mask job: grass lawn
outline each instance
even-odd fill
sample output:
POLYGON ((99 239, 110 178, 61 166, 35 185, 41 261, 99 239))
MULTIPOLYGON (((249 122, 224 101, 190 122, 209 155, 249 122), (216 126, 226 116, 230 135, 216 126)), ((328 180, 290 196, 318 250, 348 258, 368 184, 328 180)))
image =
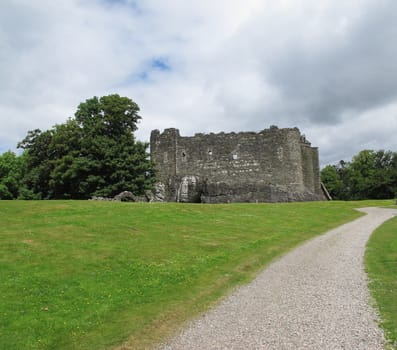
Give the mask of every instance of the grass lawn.
POLYGON ((397 218, 393 218, 377 229, 371 237, 367 245, 367 249, 365 258, 366 266, 370 279, 370 289, 380 312, 381 318, 381 325, 384 329, 387 337, 390 342, 390 347, 397 350, 397 218))
MULTIPOLYGON (((110 349, 123 343, 134 349, 148 347, 171 333, 185 320, 203 311, 234 286, 249 280, 265 265, 278 256, 304 241, 362 215, 351 208, 360 206, 391 205, 392 201, 364 202, 322 202, 279 204, 237 204, 225 205, 124 203, 84 201, 0 201, 0 349, 110 349)), ((394 264, 389 266, 395 268, 396 254, 394 249, 394 264)))

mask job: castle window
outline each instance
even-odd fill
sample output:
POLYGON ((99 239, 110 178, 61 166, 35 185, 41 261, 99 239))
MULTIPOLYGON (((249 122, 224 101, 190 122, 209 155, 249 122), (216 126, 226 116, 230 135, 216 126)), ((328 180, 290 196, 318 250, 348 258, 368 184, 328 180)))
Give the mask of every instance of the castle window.
POLYGON ((182 152, 182 157, 186 157, 186 156, 185 152, 182 152))

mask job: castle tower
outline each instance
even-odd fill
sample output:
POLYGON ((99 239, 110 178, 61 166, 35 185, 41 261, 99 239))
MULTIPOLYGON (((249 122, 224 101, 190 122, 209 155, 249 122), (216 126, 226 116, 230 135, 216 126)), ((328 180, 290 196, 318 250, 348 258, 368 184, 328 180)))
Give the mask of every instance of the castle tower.
POLYGON ((212 203, 243 202, 276 202, 318 200, 325 200, 320 185, 318 151, 301 134, 298 128, 278 129, 276 126, 257 133, 251 132, 208 134, 197 134, 192 137, 181 137, 178 129, 165 129, 163 133, 157 130, 151 132, 151 157, 156 166, 158 179, 165 191, 165 197, 167 201, 201 202, 212 203))

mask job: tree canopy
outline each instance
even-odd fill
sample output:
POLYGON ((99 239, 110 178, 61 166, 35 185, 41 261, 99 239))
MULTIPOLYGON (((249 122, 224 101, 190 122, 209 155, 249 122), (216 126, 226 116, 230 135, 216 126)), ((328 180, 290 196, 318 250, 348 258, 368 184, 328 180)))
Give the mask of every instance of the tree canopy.
POLYGON ((380 150, 376 151, 372 150, 363 150, 353 157, 352 161, 348 163, 341 161, 336 165, 327 165, 321 172, 321 179, 334 199, 349 200, 372 199, 384 199, 395 198, 397 195, 397 152, 380 150))
POLYGON ((63 124, 56 125, 49 130, 43 131, 38 129, 30 131, 18 146, 24 150, 26 169, 23 179, 25 185, 29 192, 25 192, 26 196, 33 198, 48 199, 59 199, 63 198, 84 199, 93 196, 112 197, 116 194, 126 190, 141 195, 146 189, 151 189, 154 181, 153 168, 147 153, 148 144, 136 141, 133 133, 137 130, 137 124, 141 118, 138 114, 139 106, 130 99, 115 94, 99 98, 94 97, 85 101, 78 106, 75 117, 68 120, 63 124))
POLYGON ((17 157, 15 153, 9 151, 0 155, 0 199, 14 199, 18 197, 20 191, 24 160, 22 157, 17 157))

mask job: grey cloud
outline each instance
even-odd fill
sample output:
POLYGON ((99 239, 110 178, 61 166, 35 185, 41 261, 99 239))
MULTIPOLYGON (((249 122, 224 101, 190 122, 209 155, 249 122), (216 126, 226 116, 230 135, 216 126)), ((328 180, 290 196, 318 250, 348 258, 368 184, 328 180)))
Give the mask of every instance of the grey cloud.
POLYGON ((211 0, 193 1, 125 0, 59 1, 43 0, 39 3, 26 0, 13 0, 0 4, 0 149, 11 148, 31 129, 37 127, 44 129, 63 121, 74 113, 78 103, 92 96, 116 92, 131 97, 140 105, 143 118, 137 137, 147 141, 152 128, 179 127, 182 134, 216 131, 260 130, 273 124, 283 127, 298 126, 329 161, 351 154, 372 139, 372 145, 387 148, 397 147, 396 142, 387 128, 365 127, 373 117, 379 124, 390 123, 390 113, 395 113, 396 109, 381 109, 385 105, 394 105, 397 100, 397 53, 396 4, 389 0, 353 0, 346 2, 327 0, 280 1, 211 0), (162 69, 161 61, 153 66, 153 58, 165 58, 170 70, 162 69), (146 71, 150 79, 138 79, 146 71), (355 123, 363 124, 358 133, 355 123))
POLYGON ((358 113, 391 102, 397 98, 397 48, 395 41, 397 30, 395 19, 397 15, 397 3, 389 1, 382 1, 370 6, 367 10, 345 35, 341 36, 339 42, 332 41, 318 48, 314 42, 312 47, 302 47, 300 42, 289 42, 289 46, 276 54, 271 61, 265 59, 265 65, 262 70, 268 80, 282 92, 285 105, 280 109, 299 114, 311 122, 324 123, 331 123, 340 122, 345 112, 353 112, 358 113))

